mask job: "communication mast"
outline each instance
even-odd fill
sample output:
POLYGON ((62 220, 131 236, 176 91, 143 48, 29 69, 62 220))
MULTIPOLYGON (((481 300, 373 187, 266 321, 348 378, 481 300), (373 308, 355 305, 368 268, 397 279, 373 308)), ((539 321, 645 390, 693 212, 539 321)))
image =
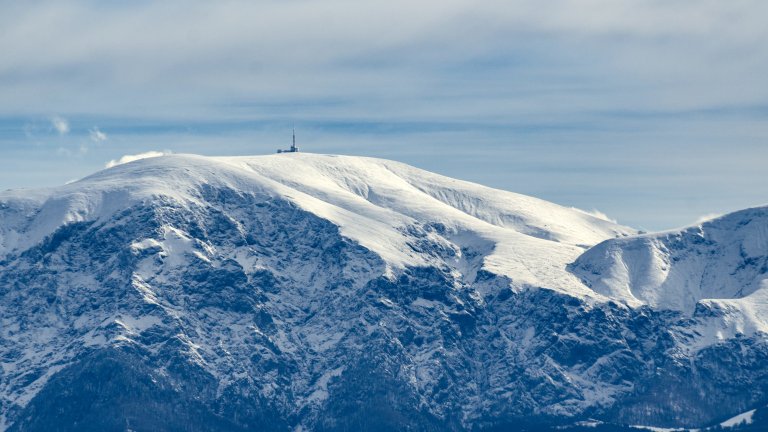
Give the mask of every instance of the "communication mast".
POLYGON ((295 128, 293 128, 292 140, 292 144, 290 148, 287 150, 279 149, 278 148, 277 153, 294 153, 299 152, 299 148, 296 145, 296 141, 295 128))

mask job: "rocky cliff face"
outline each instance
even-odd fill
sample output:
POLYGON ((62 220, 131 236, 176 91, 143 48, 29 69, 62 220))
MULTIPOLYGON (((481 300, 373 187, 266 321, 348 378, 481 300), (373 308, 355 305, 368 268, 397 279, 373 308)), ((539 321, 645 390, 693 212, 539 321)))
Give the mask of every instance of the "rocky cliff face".
POLYGON ((154 430, 172 431, 323 430, 580 430, 598 420, 598 430, 627 430, 621 425, 706 426, 768 403, 768 347, 760 300, 766 255, 764 210, 755 209, 678 233, 638 237, 629 229, 575 210, 531 198, 442 177, 396 163, 374 159, 292 154, 251 158, 161 157, 122 165, 58 189, 0 194, 0 427, 11 431, 154 430), (661 271, 678 275, 659 282, 661 271), (713 279, 691 282, 708 271, 713 279))

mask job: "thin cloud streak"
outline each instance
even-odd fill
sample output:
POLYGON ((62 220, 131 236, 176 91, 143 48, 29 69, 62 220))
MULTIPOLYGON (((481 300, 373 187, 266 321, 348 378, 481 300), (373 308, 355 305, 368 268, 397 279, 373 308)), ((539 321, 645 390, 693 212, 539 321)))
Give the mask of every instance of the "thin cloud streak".
MULTIPOLYGON (((767 38, 761 18, 768 10, 765 2, 655 2, 557 1, 545 10, 535 1, 450 2, 374 2, 148 2, 133 6, 113 5, 94 8, 91 2, 40 2, 0 21, 7 33, 1 40, 0 78, 17 88, 18 99, 0 104, 0 110, 37 109, 28 94, 47 87, 45 102, 76 110, 130 114, 140 107, 125 101, 134 100, 155 115, 227 116, 212 106, 238 100, 300 102, 309 98, 343 97, 353 102, 365 101, 362 112, 367 116, 396 115, 399 108, 422 105, 407 114, 425 116, 436 106, 449 115, 464 116, 467 104, 475 106, 469 115, 488 115, 497 107, 520 113, 627 108, 688 108, 764 102, 768 94, 762 81, 755 68, 768 66, 768 55, 756 45, 767 38), (92 99, 93 92, 113 97, 92 99)), ((362 110, 330 110, 332 115, 362 110)))

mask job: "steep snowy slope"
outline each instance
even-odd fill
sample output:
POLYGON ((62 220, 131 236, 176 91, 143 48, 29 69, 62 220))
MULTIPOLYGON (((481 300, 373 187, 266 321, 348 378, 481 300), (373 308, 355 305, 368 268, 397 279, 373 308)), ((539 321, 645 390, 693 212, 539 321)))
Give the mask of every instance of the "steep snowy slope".
POLYGON ((768 330, 768 309, 764 309, 768 285, 768 207, 759 207, 736 212, 683 230, 607 241, 588 251, 574 263, 573 268, 595 291, 613 298, 620 299, 631 305, 647 304, 656 308, 671 309, 694 313, 697 307, 711 308, 739 309, 763 331, 768 330))
MULTIPOLYGON (((611 424, 697 426, 715 423, 768 403, 768 342, 759 325, 760 266, 765 264, 764 223, 757 215, 703 233, 712 248, 700 250, 703 255, 743 250, 743 265, 722 258, 678 268, 679 280, 689 280, 698 268, 735 264, 710 284, 670 285, 666 289, 727 300, 699 301, 693 315, 672 293, 651 295, 651 284, 636 290, 636 281, 657 278, 640 253, 630 260, 629 245, 668 241, 662 236, 634 236, 632 230, 578 211, 532 198, 443 177, 395 162, 366 158, 296 154, 221 159, 182 155, 146 159, 108 169, 69 185, 42 191, 11 191, 0 194, 0 430, 242 431, 251 430, 515 430, 525 424, 531 431, 566 426, 592 418, 611 424)), ((692 254, 693 239, 667 260, 692 254)))

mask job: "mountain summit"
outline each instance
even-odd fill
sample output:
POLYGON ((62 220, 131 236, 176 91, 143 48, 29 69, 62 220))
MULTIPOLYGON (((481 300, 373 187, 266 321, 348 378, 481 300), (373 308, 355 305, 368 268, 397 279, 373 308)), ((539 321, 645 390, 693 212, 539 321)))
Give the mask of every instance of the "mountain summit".
POLYGON ((703 427, 768 403, 767 346, 763 292, 767 285, 768 209, 749 209, 680 232, 645 235, 573 208, 438 175, 395 162, 370 158, 288 153, 257 157, 162 156, 119 165, 57 189, 0 192, 0 430, 246 431, 251 430, 536 430, 577 428, 586 420, 617 430, 632 425, 703 427))

